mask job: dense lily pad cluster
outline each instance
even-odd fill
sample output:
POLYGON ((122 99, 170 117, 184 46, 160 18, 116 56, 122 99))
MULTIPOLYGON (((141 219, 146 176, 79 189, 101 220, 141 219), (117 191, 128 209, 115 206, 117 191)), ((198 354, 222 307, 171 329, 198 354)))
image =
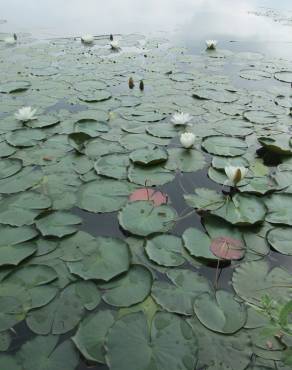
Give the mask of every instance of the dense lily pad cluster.
POLYGON ((275 258, 292 256, 292 175, 291 104, 292 62, 264 57, 256 53, 234 53, 219 48, 204 50, 201 55, 193 55, 185 48, 173 48, 163 39, 145 39, 139 35, 127 35, 119 41, 119 50, 113 50, 108 39, 95 37, 90 46, 77 40, 62 39, 43 43, 22 39, 13 48, 1 43, 0 116, 0 370, 75 370, 82 361, 96 369, 102 364, 112 370, 228 370, 289 370, 292 362, 290 313, 292 297, 292 273, 279 263, 273 267, 270 262, 275 258), (246 176, 231 189, 224 169, 228 166, 248 168, 246 176), (185 132, 193 133, 196 138, 192 146, 183 147, 178 137, 185 132), (188 111, 190 120, 185 124, 174 124, 173 114, 188 111), (23 107, 31 107, 29 119, 19 119, 15 113, 23 107), (178 233, 176 226, 184 219, 190 220, 191 226, 178 233), (86 217, 91 217, 95 226, 88 232, 83 228, 86 217), (129 78, 144 82, 144 89, 128 85, 129 78), (221 269, 230 272, 227 284, 220 280, 221 269), (179 208, 167 190, 181 196, 179 208), (104 222, 110 222, 109 232, 98 233, 104 222), (185 189, 185 178, 192 182, 190 191, 185 189), (118 223, 119 235, 114 234, 118 223))

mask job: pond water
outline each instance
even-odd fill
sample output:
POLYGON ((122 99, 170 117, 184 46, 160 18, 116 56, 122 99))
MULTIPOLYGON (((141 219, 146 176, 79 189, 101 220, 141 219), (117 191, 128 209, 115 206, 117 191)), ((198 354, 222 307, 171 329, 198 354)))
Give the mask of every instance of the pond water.
POLYGON ((48 2, 12 0, 1 5, 0 28, 0 370, 208 370, 288 370, 292 367, 291 314, 292 290, 292 140, 291 136, 292 80, 292 9, 288 1, 203 0, 159 1, 110 0, 101 5, 95 0, 62 2, 55 0, 48 2), (191 148, 185 149, 179 140, 184 131, 197 136, 191 148), (188 112, 192 116, 187 124, 173 124, 175 112, 188 112), (16 112, 25 105, 37 109, 26 117, 16 112), (87 33, 94 35, 94 43, 83 44, 79 37, 87 33), (206 50, 205 39, 219 40, 214 50, 206 50), (232 182, 225 170, 230 165, 236 167, 232 182), (6 38, 15 33, 17 43, 8 46, 6 38), (117 48, 110 48, 110 34, 120 43, 117 48))

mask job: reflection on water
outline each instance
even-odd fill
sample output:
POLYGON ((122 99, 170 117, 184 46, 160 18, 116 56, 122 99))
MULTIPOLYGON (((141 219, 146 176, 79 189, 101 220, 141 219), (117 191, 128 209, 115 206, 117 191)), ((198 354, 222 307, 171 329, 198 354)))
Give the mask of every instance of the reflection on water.
POLYGON ((8 22, 0 27, 2 31, 30 32, 47 37, 64 35, 73 36, 88 32, 96 34, 142 32, 146 33, 156 31, 175 31, 179 36, 187 34, 190 39, 194 40, 209 37, 225 38, 235 40, 249 39, 255 41, 292 41, 291 33, 288 28, 284 28, 270 19, 247 14, 250 11, 254 11, 262 6, 274 6, 278 8, 289 9, 289 0, 274 1, 250 0, 159 0, 108 0, 103 2, 94 0, 73 0, 67 1, 53 0, 49 1, 29 0, 9 0, 1 3, 1 18, 8 22))

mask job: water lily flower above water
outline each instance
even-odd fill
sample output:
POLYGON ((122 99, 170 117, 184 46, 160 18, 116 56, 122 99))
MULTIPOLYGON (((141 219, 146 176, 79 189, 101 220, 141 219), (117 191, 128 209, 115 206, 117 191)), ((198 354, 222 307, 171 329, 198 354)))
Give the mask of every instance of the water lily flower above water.
POLYGON ((239 182, 244 179, 248 172, 248 168, 244 167, 228 166, 225 167, 225 172, 232 185, 236 186, 238 182, 239 182))
POLYGON ((216 40, 206 40, 207 49, 211 50, 215 50, 218 43, 218 41, 216 40))
POLYGON ((180 139, 181 144, 184 148, 188 149, 192 147, 194 145, 196 136, 192 133, 190 132, 186 132, 181 134, 180 139))
POLYGON ((7 45, 15 45, 17 41, 17 37, 15 33, 13 36, 7 37, 4 39, 4 43, 7 45))
POLYGON ((29 105, 28 107, 24 107, 19 109, 17 113, 15 113, 15 115, 16 119, 20 121, 25 122, 36 119, 35 114, 37 110, 36 109, 32 109, 29 105))
POLYGON ((114 40, 110 42, 110 47, 114 50, 118 50, 119 48, 119 42, 116 40, 114 40))
POLYGON ((173 114, 172 119, 171 117, 171 122, 175 125, 185 125, 192 120, 193 117, 188 113, 186 113, 180 112, 182 113, 177 113, 173 114))
POLYGON ((94 37, 90 34, 86 34, 81 37, 81 41, 86 44, 90 44, 94 42, 94 37))

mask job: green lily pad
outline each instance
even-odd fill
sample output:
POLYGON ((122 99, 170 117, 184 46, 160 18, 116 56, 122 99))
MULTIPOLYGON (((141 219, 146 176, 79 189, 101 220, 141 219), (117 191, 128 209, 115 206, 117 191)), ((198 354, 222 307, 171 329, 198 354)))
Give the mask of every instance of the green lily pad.
POLYGON ((51 213, 48 215, 38 219, 35 223, 37 228, 43 236, 55 236, 60 238, 66 235, 69 235, 77 231, 76 225, 80 224, 83 220, 79 217, 71 213, 62 211, 51 213))
POLYGON ((4 224, 8 224, 12 226, 18 226, 29 225, 33 223, 35 218, 45 209, 50 207, 51 203, 50 199, 45 195, 30 191, 19 193, 8 198, 4 198, 0 203, 0 223, 4 224))
POLYGON ((172 208, 166 205, 154 206, 152 202, 146 201, 138 201, 129 203, 121 210, 118 216, 119 222, 122 227, 126 230, 134 234, 141 236, 147 236, 154 233, 160 232, 164 232, 169 231, 173 227, 175 220, 177 216, 176 211, 172 208))
POLYGON ((97 312, 89 314, 86 318, 82 320, 75 335, 72 338, 73 342, 81 353, 87 360, 100 363, 105 363, 104 352, 104 345, 107 333, 110 328, 114 323, 116 314, 114 311, 106 310, 102 310, 97 312))
POLYGON ((194 308, 195 313, 201 323, 209 329, 219 333, 230 334, 235 333, 243 327, 247 318, 246 310, 244 306, 236 301, 231 293, 223 290, 217 290, 215 294, 204 293, 195 299, 194 308))
POLYGON ((73 344, 69 340, 62 342, 58 347, 58 336, 38 336, 25 343, 21 348, 17 354, 17 358, 22 365, 24 370, 26 368, 32 370, 60 370, 60 366, 64 370, 71 370, 76 368, 79 359, 73 344))
POLYGON ((172 148, 167 150, 169 155, 168 160, 165 165, 165 168, 171 170, 176 170, 178 169, 183 172, 194 172, 200 170, 204 168, 206 164, 205 158, 204 158, 203 154, 196 150, 192 149, 187 150, 183 148, 172 148))
POLYGON ((278 120, 278 116, 273 113, 267 111, 261 110, 248 110, 243 113, 244 118, 253 123, 261 125, 271 124, 277 122, 278 120))
POLYGON ((94 167, 97 173, 104 176, 111 178, 118 179, 118 180, 127 179, 127 166, 128 168, 130 162, 129 160, 129 156, 126 154, 107 154, 109 155, 102 156, 96 163, 95 161, 94 167))
POLYGON ((192 327, 198 338, 199 349, 197 366, 199 369, 218 370, 246 370, 252 355, 252 350, 250 338, 247 331, 240 330, 239 332, 232 335, 227 335, 210 331, 200 323, 198 319, 195 318, 188 321, 192 327))
POLYGON ((292 226, 292 196, 289 194, 272 194, 269 198, 265 199, 265 203, 267 208, 268 208, 268 212, 266 217, 266 221, 277 224, 284 224, 292 226))
POLYGON ((27 190, 38 184, 41 180, 43 176, 42 170, 33 166, 28 166, 23 169, 12 176, 5 178, 0 180, 0 193, 7 194, 11 194, 16 193, 27 190))
POLYGON ((175 174, 171 171, 160 166, 161 165, 145 167, 131 165, 128 170, 128 179, 132 182, 139 185, 148 186, 156 186, 163 185, 174 180, 175 174))
POLYGON ((3 93, 17 93, 22 92, 27 90, 31 87, 31 83, 29 81, 25 81, 19 80, 17 81, 6 81, 1 83, 0 86, 0 92, 3 93))
POLYGON ((20 129, 22 130, 17 130, 6 134, 5 138, 8 144, 12 145, 13 146, 24 147, 28 147, 36 145, 38 142, 46 138, 46 134, 42 131, 39 129, 20 129))
POLYGON ((138 363, 140 370, 146 370, 152 367, 158 368, 161 370, 193 370, 197 360, 197 340, 188 324, 177 316, 167 313, 160 312, 155 315, 150 329, 148 329, 146 316, 140 312, 127 315, 116 321, 109 331, 106 343, 106 348, 107 352, 106 356, 109 367, 113 370, 136 370, 138 363), (119 338, 123 338, 122 342, 119 338))
POLYGON ((132 265, 132 266, 125 275, 110 282, 100 286, 103 291, 102 297, 104 301, 108 304, 112 306, 119 307, 127 307, 138 303, 143 301, 149 294, 151 289, 152 281, 152 277, 151 273, 148 269, 141 265, 132 265))
POLYGON ((159 265, 168 267, 172 267, 179 266, 184 264, 185 260, 183 256, 183 246, 182 242, 180 238, 173 235, 163 234, 147 240, 145 248, 148 257, 153 261, 159 265))
POLYGON ((73 329, 80 321, 85 313, 85 309, 92 310, 100 303, 100 295, 97 288, 93 282, 85 282, 79 281, 68 286, 56 296, 53 300, 43 307, 36 310, 31 310, 26 319, 26 322, 29 327, 35 334, 46 335, 50 333, 55 334, 63 334, 73 329))
POLYGON ((279 303, 285 303, 291 300, 292 295, 291 274, 279 267, 274 267, 271 271, 269 264, 265 261, 250 261, 242 264, 235 269, 232 280, 234 289, 239 296, 246 301, 260 307, 262 306, 262 301, 261 299, 265 294, 279 303))
POLYGON ((127 271, 129 268, 130 259, 128 245, 123 241, 116 238, 104 237, 97 237, 94 243, 83 246, 84 251, 79 259, 75 261, 67 262, 70 272, 79 276, 84 280, 93 279, 98 279, 108 281, 122 273, 127 271))
POLYGON ((17 159, 1 159, 0 164, 0 179, 8 178, 9 177, 19 172, 22 167, 21 161, 17 159))
POLYGON ((223 206, 225 202, 225 200, 222 194, 218 194, 216 191, 205 188, 199 188, 195 189, 195 194, 188 194, 184 195, 184 198, 186 202, 189 206, 199 210, 212 211, 217 209, 223 206))
POLYGON ((120 209, 127 203, 128 197, 132 192, 136 188, 127 182, 118 181, 109 179, 103 179, 96 181, 92 181, 88 183, 81 186, 80 187, 77 193, 77 205, 81 208, 95 213, 102 212, 112 212, 120 209))
POLYGON ((133 163, 144 166, 148 166, 157 164, 165 162, 167 160, 168 156, 167 152, 163 149, 159 148, 155 148, 151 149, 138 149, 132 152, 129 157, 133 163))
POLYGON ((252 225, 258 223, 263 222, 266 214, 266 208, 264 204, 261 199, 255 196, 241 194, 237 194, 231 198, 227 199, 224 205, 220 208, 213 211, 212 210, 212 214, 220 217, 234 225, 252 225))
POLYGON ((152 288, 152 296, 157 303, 167 311, 185 315, 193 315, 193 305, 195 298, 203 293, 207 293, 213 291, 207 279, 202 276, 198 273, 190 270, 180 269, 174 269, 167 272, 167 276, 171 282, 163 281, 154 281, 152 288))
POLYGON ((283 254, 288 255, 292 255, 292 247, 291 243, 292 237, 292 229, 289 227, 278 227, 280 228, 275 228, 271 230, 267 233, 267 240, 272 247, 277 251, 283 254))
POLYGON ((245 141, 241 139, 232 137, 224 136, 210 136, 203 140, 202 146, 208 153, 221 156, 235 157, 236 156, 242 155, 246 152, 247 146, 245 141))
POLYGON ((193 257, 202 258, 209 260, 216 260, 217 262, 218 258, 210 251, 211 242, 211 239, 206 234, 199 230, 194 228, 188 228, 188 229, 184 231, 183 236, 184 246, 193 257))

